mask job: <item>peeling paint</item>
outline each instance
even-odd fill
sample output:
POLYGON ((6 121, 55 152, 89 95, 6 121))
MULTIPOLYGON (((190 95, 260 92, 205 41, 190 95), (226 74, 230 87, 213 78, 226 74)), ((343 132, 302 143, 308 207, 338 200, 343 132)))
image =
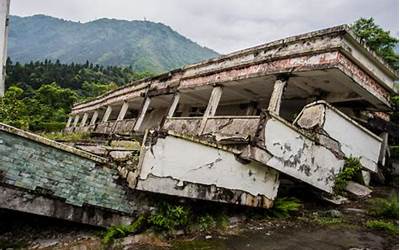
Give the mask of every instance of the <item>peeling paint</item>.
MULTIPOLYGON (((233 154, 222 150, 184 140, 171 136, 164 138, 158 138, 157 143, 145 151, 145 155, 137 187, 139 190, 152 191, 158 190, 158 192, 185 197, 197 198, 201 196, 194 186, 198 184, 204 186, 214 186, 217 188, 232 190, 237 190, 255 197, 264 196, 272 201, 276 196, 279 183, 276 177, 278 173, 274 170, 256 163, 243 164, 236 160, 233 154), (164 181, 156 185, 151 181, 149 181, 149 176, 160 178, 165 178, 174 180, 164 181), (177 183, 191 183, 193 188, 176 188, 177 183), (253 173, 252 176, 247 175, 249 170, 253 173)), ((230 203, 230 199, 225 201, 230 203)), ((205 199, 210 196, 205 196, 205 199)))
POLYGON ((265 145, 267 150, 272 154, 272 158, 267 161, 266 165, 307 183, 324 191, 331 193, 334 185, 335 176, 340 172, 344 164, 344 160, 339 158, 330 150, 316 143, 291 127, 275 118, 272 118, 267 121, 265 131, 265 145))
POLYGON ((377 172, 380 149, 382 144, 382 139, 367 130, 350 118, 325 102, 318 101, 305 107, 295 122, 299 126, 305 129, 318 129, 316 134, 322 144, 327 142, 326 138, 328 137, 337 142, 339 145, 330 145, 332 148, 337 147, 347 157, 360 157, 360 161, 364 168, 373 172, 377 172), (312 126, 307 121, 313 121, 312 126), (323 116, 323 120, 319 118, 323 116))

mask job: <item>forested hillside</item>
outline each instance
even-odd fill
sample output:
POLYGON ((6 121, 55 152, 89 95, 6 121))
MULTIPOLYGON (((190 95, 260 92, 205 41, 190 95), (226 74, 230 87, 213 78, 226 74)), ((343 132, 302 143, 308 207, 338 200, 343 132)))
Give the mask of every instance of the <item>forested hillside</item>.
POLYGON ((88 62, 84 64, 62 64, 58 61, 54 62, 47 60, 43 62, 32 62, 28 64, 13 63, 9 58, 6 69, 7 73, 6 84, 7 90, 4 98, 0 98, 0 121, 17 127, 34 131, 49 131, 60 130, 64 127, 67 116, 74 102, 97 96, 107 91, 114 89, 120 85, 152 75, 151 73, 138 73, 134 71, 129 67, 108 66, 94 65, 88 62))
POLYGON ((147 21, 129 21, 103 18, 87 23, 74 22, 43 15, 36 15, 28 17, 11 16, 10 21, 9 46, 8 50, 10 58, 21 63, 28 63, 32 61, 50 59, 54 61, 58 59, 63 63, 79 63, 84 64, 87 60, 100 65, 116 65, 131 66, 133 70, 142 71, 162 72, 180 67, 184 65, 197 62, 214 57, 218 55, 215 51, 199 45, 183 36, 164 24, 147 21))

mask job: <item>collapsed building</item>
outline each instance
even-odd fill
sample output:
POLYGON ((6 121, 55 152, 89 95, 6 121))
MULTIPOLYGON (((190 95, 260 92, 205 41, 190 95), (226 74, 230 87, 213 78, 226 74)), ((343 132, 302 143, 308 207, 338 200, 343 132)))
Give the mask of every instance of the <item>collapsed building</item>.
POLYGON ((367 117, 388 120, 391 107, 390 96, 396 92, 394 84, 398 77, 397 73, 357 39, 347 26, 339 26, 279 40, 188 66, 123 86, 89 101, 74 105, 64 132, 88 132, 100 135, 134 135, 142 138, 143 142, 138 165, 131 171, 121 168, 131 188, 140 190, 177 196, 269 208, 273 203, 279 187, 280 174, 288 175, 327 193, 332 193, 336 175, 343 169, 345 157, 358 157, 364 169, 363 174, 368 183, 369 173, 377 173, 385 158, 383 139, 358 123, 367 117))
POLYGON ((90 100, 75 104, 72 109, 64 133, 87 132, 95 138, 121 138, 126 141, 139 140, 141 144, 140 151, 124 148, 110 149, 99 144, 77 144, 71 147, 4 125, 0 123, 0 155, 3 159, 0 165, 0 207, 100 225, 108 225, 123 221, 136 210, 126 187, 132 192, 144 191, 168 195, 257 207, 270 208, 277 195, 282 177, 288 177, 332 195, 336 176, 342 171, 347 157, 358 157, 362 165, 364 182, 368 185, 370 174, 378 174, 387 156, 387 133, 367 121, 389 121, 391 109, 390 97, 397 92, 395 84, 399 74, 357 39, 347 26, 339 26, 279 40, 219 57, 128 84, 90 100), (22 190, 41 191, 28 199, 22 190), (125 186, 116 181, 115 172, 122 176, 125 186), (98 209, 116 212, 111 217, 98 209), (110 163, 104 156, 111 156, 115 161, 110 163), (95 208, 87 210, 85 206, 95 208))

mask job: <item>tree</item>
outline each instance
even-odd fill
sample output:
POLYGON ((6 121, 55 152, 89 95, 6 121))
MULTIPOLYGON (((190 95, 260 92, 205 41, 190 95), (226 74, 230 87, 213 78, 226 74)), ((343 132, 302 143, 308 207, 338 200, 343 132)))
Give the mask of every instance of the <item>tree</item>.
POLYGON ((354 33, 374 51, 386 61, 393 69, 398 70, 399 64, 399 55, 395 51, 395 49, 398 44, 398 39, 391 36, 390 32, 384 30, 379 26, 375 23, 373 18, 361 18, 354 22, 354 23, 351 27, 354 33))
POLYGON ((26 106, 22 99, 24 92, 22 89, 16 86, 11 86, 5 93, 4 97, 0 98, 0 121, 13 126, 24 129, 28 129, 29 127, 28 118, 28 114, 26 106))

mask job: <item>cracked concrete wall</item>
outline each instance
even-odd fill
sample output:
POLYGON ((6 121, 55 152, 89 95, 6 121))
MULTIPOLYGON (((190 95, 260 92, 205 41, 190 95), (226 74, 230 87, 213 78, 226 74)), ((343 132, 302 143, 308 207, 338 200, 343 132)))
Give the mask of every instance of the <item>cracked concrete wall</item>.
POLYGON ((251 206, 272 207, 272 201, 276 196, 279 184, 278 176, 278 172, 261 164, 251 163, 245 164, 238 161, 232 153, 220 149, 214 148, 172 136, 167 136, 164 138, 158 138, 155 144, 146 148, 145 152, 140 153, 145 154, 136 188, 140 190, 155 192, 185 197, 231 203, 251 206))
POLYGON ((295 124, 302 128, 313 131, 317 136, 318 140, 323 143, 324 137, 329 137, 336 141, 338 146, 337 150, 343 153, 347 157, 359 157, 363 167, 372 172, 377 172, 380 149, 382 145, 382 139, 372 133, 338 110, 327 103, 322 101, 319 101, 306 106, 296 119, 295 124))
POLYGON ((5 199, 15 198, 18 206, 11 202, 1 204, 2 208, 16 209, 22 211, 43 214, 36 211, 41 211, 48 216, 56 216, 53 212, 64 218, 97 225, 107 221, 98 220, 94 212, 87 214, 83 210, 93 208, 104 211, 104 214, 121 214, 129 217, 134 211, 134 205, 128 195, 128 189, 118 183, 118 171, 107 167, 101 162, 103 158, 75 149, 67 150, 68 146, 64 145, 56 146, 55 142, 45 143, 47 139, 41 139, 37 136, 31 135, 35 140, 28 138, 27 132, 20 131, 21 135, 0 130, 0 186, 4 186, 1 196, 5 199), (37 197, 37 202, 32 204, 28 203, 24 204, 23 197, 29 195, 37 197), (79 214, 74 217, 67 216, 72 210, 79 214), (54 211, 64 203, 66 210, 54 211), (91 215, 95 217, 89 220, 84 216, 91 215), (61 200, 55 203, 51 200, 61 200), (43 194, 45 198, 39 198, 43 194), (40 206, 33 209, 36 205, 40 206))
POLYGON ((265 129, 265 144, 266 150, 273 156, 266 163, 266 165, 295 178, 305 182, 326 192, 332 193, 336 175, 340 172, 344 165, 344 161, 342 157, 338 157, 334 152, 327 148, 318 144, 314 141, 281 120, 275 118, 271 118, 266 122, 265 129))

